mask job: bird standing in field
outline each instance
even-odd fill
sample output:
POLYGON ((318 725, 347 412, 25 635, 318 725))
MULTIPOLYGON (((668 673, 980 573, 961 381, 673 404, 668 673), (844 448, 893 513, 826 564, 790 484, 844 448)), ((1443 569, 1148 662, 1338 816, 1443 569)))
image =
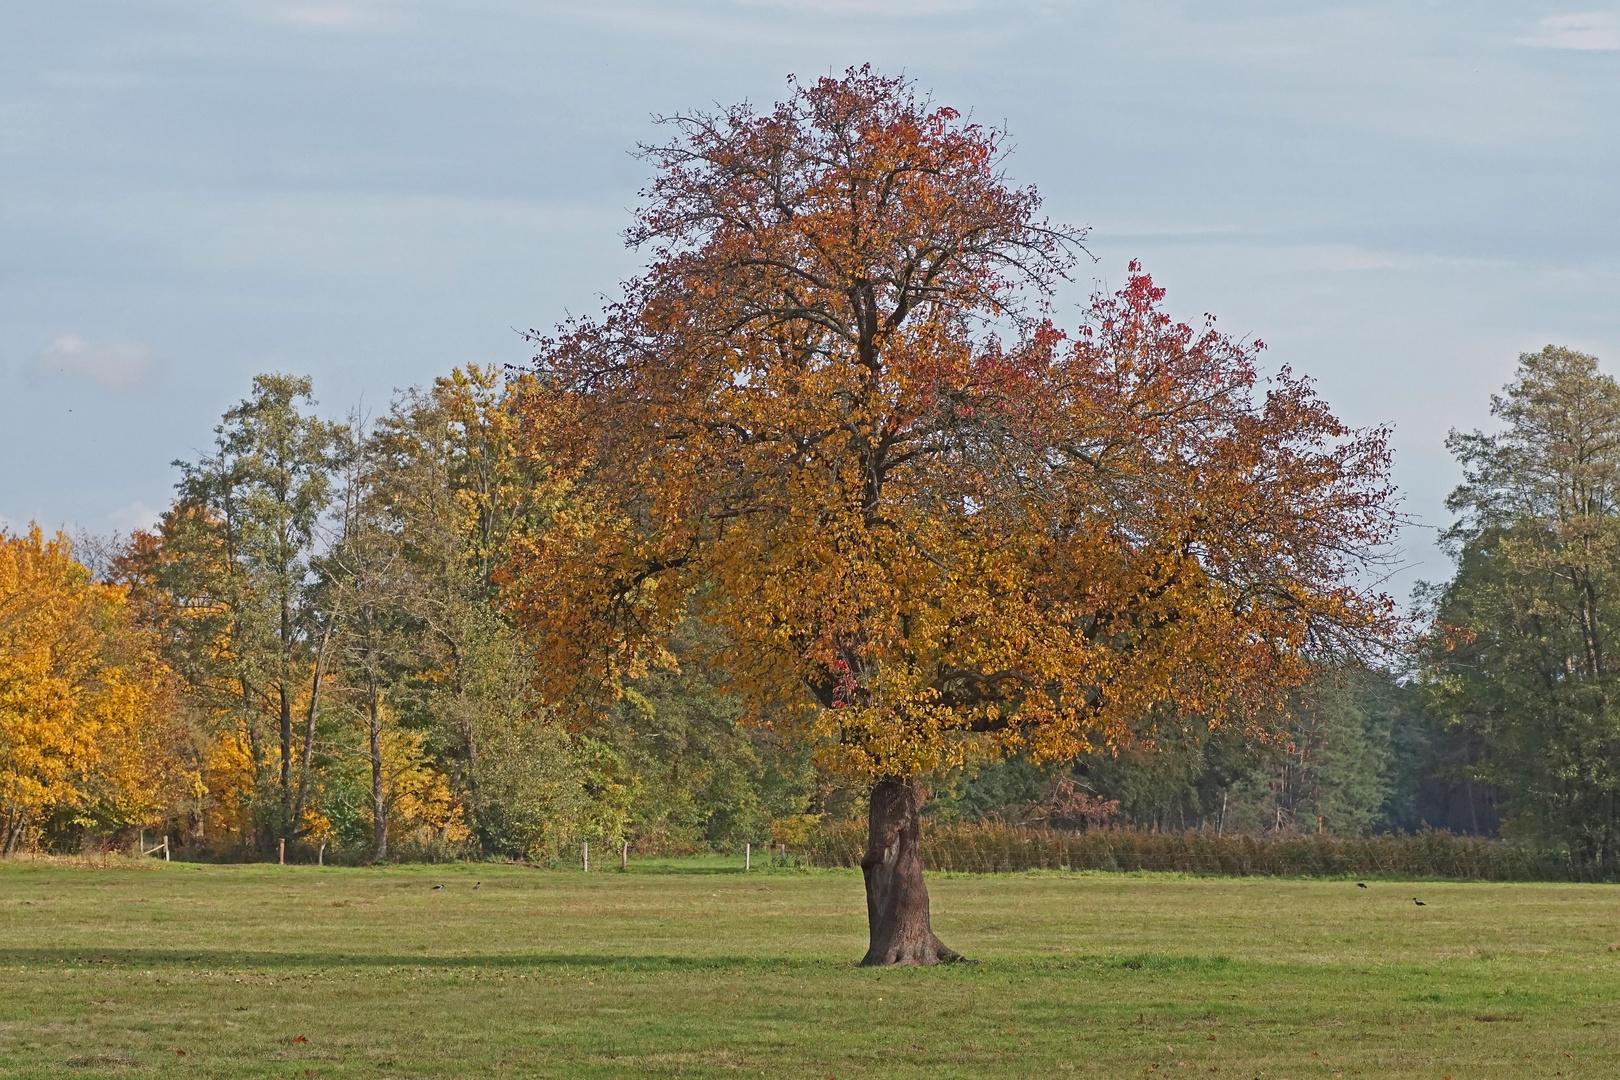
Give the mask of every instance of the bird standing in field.
POLYGON ((1413 901, 1416 906, 1427 906, 1424 901, 1415 897, 1414 896, 1413 901))
POLYGON ((1358 882, 1357 887, 1361 889, 1366 889, 1369 887, 1364 883, 1358 882))
POLYGON ((441 884, 437 884, 432 887, 435 891, 443 889, 445 887, 441 884))
POLYGON ((476 883, 473 887, 474 891, 481 889, 481 885, 482 885, 481 881, 476 883))

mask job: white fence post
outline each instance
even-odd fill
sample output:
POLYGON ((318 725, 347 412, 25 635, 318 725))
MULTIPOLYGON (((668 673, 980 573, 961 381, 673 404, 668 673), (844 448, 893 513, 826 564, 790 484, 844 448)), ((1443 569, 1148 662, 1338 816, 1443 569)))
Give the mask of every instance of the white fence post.
POLYGON ((589 847, 588 842, 582 843, 582 864, 584 873, 589 871, 589 847))
POLYGON ((751 869, 751 843, 745 843, 745 873, 751 869))
POLYGON ((145 841, 145 829, 140 830, 137 852, 140 857, 154 856, 161 850, 166 862, 171 861, 169 841, 169 837, 165 834, 160 843, 155 841, 152 847, 148 848, 145 841))

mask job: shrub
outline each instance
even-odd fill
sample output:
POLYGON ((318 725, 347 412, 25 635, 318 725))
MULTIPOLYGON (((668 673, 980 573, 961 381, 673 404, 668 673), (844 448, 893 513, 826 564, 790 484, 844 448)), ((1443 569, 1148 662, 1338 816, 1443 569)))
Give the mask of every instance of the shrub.
MULTIPOLYGON (((1299 834, 1217 835, 1212 831, 1170 833, 1124 828, 1096 829, 1074 833, 1003 825, 958 823, 925 827, 921 846, 926 870, 989 873, 1038 869, 1143 870, 1225 875, 1430 877, 1500 881, 1549 881, 1581 879, 1566 851, 1440 831, 1347 838, 1299 834)), ((807 835, 801 853, 812 866, 859 867, 866 843, 866 823, 855 821, 821 827, 807 835)))

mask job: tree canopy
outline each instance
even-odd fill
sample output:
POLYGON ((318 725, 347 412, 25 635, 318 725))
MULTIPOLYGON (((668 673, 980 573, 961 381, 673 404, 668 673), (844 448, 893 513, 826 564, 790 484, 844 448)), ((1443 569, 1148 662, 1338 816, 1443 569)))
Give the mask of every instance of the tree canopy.
MULTIPOLYGON (((1070 269, 1083 233, 1040 218, 1037 192, 1006 180, 1001 135, 917 95, 907 83, 860 69, 802 87, 768 113, 746 107, 674 117, 675 141, 644 150, 656 173, 629 239, 649 252, 649 267, 598 320, 578 320, 539 340, 534 384, 521 403, 529 445, 562 498, 554 521, 515 549, 513 602, 539 647, 546 696, 588 712, 649 663, 687 612, 720 630, 721 663, 758 718, 793 727, 817 744, 823 763, 874 786, 872 876, 903 857, 921 795, 915 779, 980 751, 1059 759, 1128 741, 1164 708, 1245 725, 1308 676, 1309 661, 1370 640, 1389 628, 1390 602, 1354 578, 1392 531, 1386 431, 1349 429, 1286 368, 1260 385, 1254 344, 1175 321, 1162 310, 1163 291, 1134 264, 1124 289, 1094 297, 1081 325, 1060 329, 1045 302, 1070 269)), ((930 962, 931 932, 884 952, 875 921, 872 960, 930 962)))
POLYGON ((8 855, 60 817, 112 827, 144 820, 196 784, 175 753, 179 747, 169 724, 175 689, 173 673, 160 661, 153 641, 131 618, 123 589, 97 583, 72 554, 72 546, 62 535, 47 541, 38 527, 18 536, 0 528, 0 831, 0 849, 8 855))
POLYGON ((1578 863, 1605 874, 1620 866, 1620 716, 1615 707, 1617 684, 1608 648, 1618 627, 1614 596, 1620 581, 1620 384, 1599 369, 1595 356, 1549 345, 1522 356, 1516 378, 1492 402, 1492 413, 1504 426, 1495 434, 1453 432, 1447 443, 1464 467, 1464 480, 1448 502, 1460 518, 1446 536, 1459 563, 1454 579, 1429 593, 1434 623, 1425 648, 1426 695, 1433 714, 1481 739, 1486 754, 1476 774, 1508 793, 1507 824, 1524 834, 1554 837, 1572 845, 1578 863))

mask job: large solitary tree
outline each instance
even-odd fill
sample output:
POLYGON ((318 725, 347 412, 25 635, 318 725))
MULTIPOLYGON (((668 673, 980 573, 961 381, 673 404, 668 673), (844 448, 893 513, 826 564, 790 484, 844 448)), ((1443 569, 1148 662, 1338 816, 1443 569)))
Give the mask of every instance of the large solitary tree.
POLYGON ((545 696, 587 715, 626 678, 665 658, 661 644, 684 615, 713 624, 720 657, 757 719, 814 741, 825 764, 869 786, 866 880, 871 964, 929 964, 957 958, 931 931, 918 842, 926 776, 965 759, 1019 751, 1049 761, 1142 738, 1177 716, 1246 726, 1307 675, 1311 657, 1358 644, 1384 630, 1390 604, 1352 581, 1391 528, 1385 432, 1346 429, 1302 381, 1282 372, 1257 396, 1253 345, 1174 322, 1161 312, 1162 291, 1134 266, 1124 290, 1095 298, 1082 325, 1066 333, 1049 321, 1045 300, 1070 269, 1083 234, 1042 219, 1035 189, 1013 187, 1002 173, 1001 135, 917 95, 909 84, 859 69, 800 88, 767 113, 745 106, 673 117, 674 141, 644 150, 657 172, 629 238, 650 253, 648 268, 599 319, 572 322, 540 340, 524 410, 529 445, 557 485, 556 516, 517 552, 510 595, 539 643, 545 696))

